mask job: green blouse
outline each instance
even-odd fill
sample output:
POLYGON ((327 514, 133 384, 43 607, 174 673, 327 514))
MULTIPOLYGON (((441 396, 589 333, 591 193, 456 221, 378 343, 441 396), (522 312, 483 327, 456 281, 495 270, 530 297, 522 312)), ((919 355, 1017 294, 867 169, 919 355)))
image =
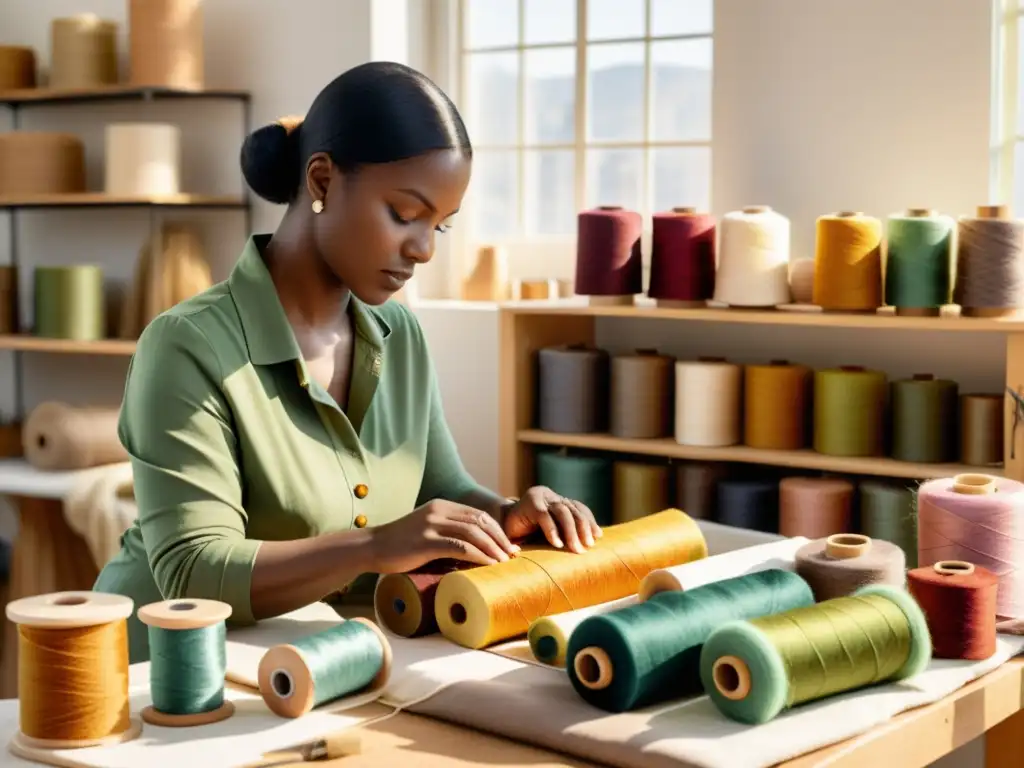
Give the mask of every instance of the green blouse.
MULTIPOLYGON (((231 604, 233 624, 253 624, 250 602, 251 570, 262 540, 291 540, 394 521, 434 497, 459 500, 478 487, 464 469, 446 423, 427 344, 415 316, 400 303, 371 307, 351 299, 356 333, 348 408, 344 411, 309 374, 261 255, 270 236, 252 237, 228 280, 158 316, 143 332, 130 364, 118 431, 132 464, 139 519, 122 537, 121 550, 103 569, 93 589, 132 597, 136 608, 158 600, 189 597, 216 599, 231 604)), ((147 628, 133 615, 129 622, 132 663, 149 659, 147 628)))

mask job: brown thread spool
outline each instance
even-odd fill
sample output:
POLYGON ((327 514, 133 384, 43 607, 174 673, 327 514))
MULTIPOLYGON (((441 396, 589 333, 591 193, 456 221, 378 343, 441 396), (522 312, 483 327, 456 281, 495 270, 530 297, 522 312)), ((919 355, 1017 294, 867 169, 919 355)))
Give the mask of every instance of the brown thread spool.
POLYGON ((945 560, 934 563, 930 568, 918 568, 907 573, 907 588, 924 612, 932 639, 934 658, 973 660, 989 659, 996 651, 999 578, 990 571, 967 561, 957 560, 945 560))
POLYGON ((580 683, 590 690, 602 690, 611 685, 614 679, 614 666, 607 652, 598 646, 588 646, 577 653, 574 659, 574 670, 580 683))
POLYGON ((0 46, 0 92, 14 90, 34 88, 36 84, 36 64, 35 53, 33 49, 25 46, 0 46))
POLYGON ((795 557, 795 570, 810 586, 817 602, 833 598, 849 596, 861 587, 878 584, 901 587, 905 584, 906 556, 901 548, 890 542, 871 538, 862 534, 842 533, 808 542, 797 551, 795 557))
POLYGON ((632 355, 619 355, 611 358, 609 431, 613 436, 631 439, 654 439, 668 436, 672 430, 672 419, 674 358, 658 354, 657 349, 639 349, 632 355))
POLYGON ((1004 420, 1003 416, 1004 396, 1000 394, 963 394, 960 399, 960 460, 967 465, 979 467, 990 466, 1001 466, 1004 462, 1004 420))
POLYGON ((854 487, 848 480, 836 477, 786 477, 779 482, 779 501, 780 511, 779 534, 789 538, 799 536, 814 539, 842 533, 850 529, 852 523, 854 487))

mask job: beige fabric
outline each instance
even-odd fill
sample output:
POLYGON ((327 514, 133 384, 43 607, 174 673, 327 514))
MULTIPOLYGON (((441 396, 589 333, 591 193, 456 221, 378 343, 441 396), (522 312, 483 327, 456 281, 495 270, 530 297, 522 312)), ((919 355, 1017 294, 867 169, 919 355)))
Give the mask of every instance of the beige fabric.
POLYGON ((120 550, 120 538, 136 519, 138 512, 133 493, 131 464, 124 462, 77 472, 72 486, 63 499, 64 514, 69 527, 84 539, 99 570, 120 550))

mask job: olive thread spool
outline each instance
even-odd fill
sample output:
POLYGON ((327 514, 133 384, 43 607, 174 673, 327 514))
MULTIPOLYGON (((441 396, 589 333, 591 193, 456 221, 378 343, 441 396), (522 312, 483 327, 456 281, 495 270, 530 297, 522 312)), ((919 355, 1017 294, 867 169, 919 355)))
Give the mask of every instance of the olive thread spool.
POLYGON ((887 377, 883 372, 865 369, 861 366, 848 365, 837 368, 815 371, 813 390, 813 448, 815 452, 835 456, 857 457, 880 456, 884 454, 887 398, 888 394, 887 377))
POLYGON ((700 672, 703 685, 715 707, 730 720, 752 725, 769 722, 787 709, 849 691, 911 678, 925 670, 933 649, 925 616, 915 600, 904 590, 888 586, 876 585, 863 588, 853 595, 750 620, 730 622, 719 627, 706 641, 701 653, 700 672))
POLYGON ((19 599, 8 604, 6 610, 7 619, 17 625, 19 648, 19 730, 10 743, 10 750, 16 755, 35 761, 39 750, 73 749, 96 746, 110 746, 133 740, 142 733, 142 723, 130 713, 128 638, 127 623, 134 606, 129 597, 86 591, 68 591, 19 599))
POLYGON ((152 703, 141 711, 142 718, 150 724, 163 727, 195 727, 219 722, 231 717, 235 711, 234 703, 224 697, 224 684, 227 665, 226 654, 226 622, 232 611, 230 606, 220 601, 200 599, 180 599, 149 604, 138 609, 138 619, 148 627, 150 654, 150 687, 152 703))
POLYGON ((999 579, 990 571, 967 561, 945 560, 934 563, 931 567, 916 568, 907 573, 908 590, 922 608, 927 620, 932 639, 934 658, 971 660, 984 660, 995 654, 997 647, 997 601, 999 579))
POLYGON ((283 718, 297 718, 324 704, 336 701, 346 696, 362 694, 373 695, 383 687, 389 679, 393 661, 391 646, 383 632, 370 620, 354 618, 291 643, 274 646, 263 655, 258 668, 259 689, 264 702, 272 712, 283 718))
POLYGON ((924 463, 940 463, 954 461, 957 455, 958 389, 956 382, 940 379, 929 373, 919 373, 907 380, 893 381, 890 386, 891 418, 891 456, 897 460, 924 463))

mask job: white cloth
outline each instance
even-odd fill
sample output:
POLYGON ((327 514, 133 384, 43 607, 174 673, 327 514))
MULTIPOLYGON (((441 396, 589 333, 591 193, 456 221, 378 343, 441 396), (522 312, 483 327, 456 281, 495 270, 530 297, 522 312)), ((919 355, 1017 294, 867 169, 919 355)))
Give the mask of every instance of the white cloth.
POLYGON ((72 484, 63 499, 64 516, 68 526, 86 542, 97 568, 101 569, 121 548, 121 536, 136 520, 138 511, 133 491, 133 477, 130 463, 125 462, 74 472, 72 484))

